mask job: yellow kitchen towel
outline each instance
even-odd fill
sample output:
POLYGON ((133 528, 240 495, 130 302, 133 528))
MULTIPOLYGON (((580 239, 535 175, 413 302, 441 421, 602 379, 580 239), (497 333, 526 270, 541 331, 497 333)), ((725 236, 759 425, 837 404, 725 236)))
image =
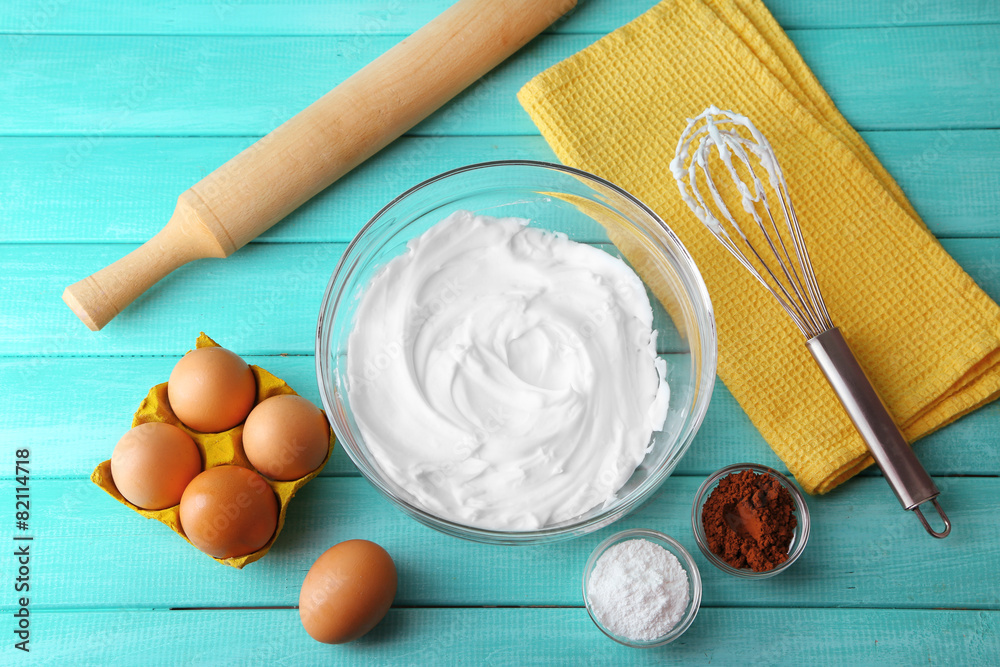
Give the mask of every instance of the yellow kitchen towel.
POLYGON ((748 115, 770 140, 782 163, 821 287, 832 316, 907 437, 912 442, 1000 395, 1000 309, 944 250, 922 223, 903 192, 840 113, 766 8, 758 0, 665 0, 637 19, 534 78, 519 92, 519 99, 561 160, 621 185, 651 206, 682 239, 705 278, 714 305, 719 337, 719 375, 762 434, 808 493, 824 493, 872 463, 865 447, 806 348, 802 336, 777 303, 700 224, 680 198, 668 166, 686 121, 712 104, 748 115))

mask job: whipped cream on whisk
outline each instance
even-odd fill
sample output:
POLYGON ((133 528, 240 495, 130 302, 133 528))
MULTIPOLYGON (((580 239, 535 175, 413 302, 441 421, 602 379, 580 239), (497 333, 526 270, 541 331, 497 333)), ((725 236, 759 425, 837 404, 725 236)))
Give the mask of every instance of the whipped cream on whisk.
POLYGON ((727 206, 717 187, 708 163, 712 150, 716 151, 741 198, 742 208, 759 223, 763 222, 756 203, 767 203, 766 190, 755 168, 755 164, 766 173, 770 186, 774 191, 787 192, 784 176, 770 143, 746 116, 730 111, 723 111, 713 105, 689 121, 680 139, 670 168, 679 188, 681 197, 703 223, 716 233, 728 235, 725 227, 704 198, 697 184, 699 172, 704 180, 716 210, 744 237, 743 231, 727 206), (752 193, 733 163, 734 157, 746 167, 753 189, 752 193), (728 129, 724 126, 742 128, 751 135, 747 138, 736 129, 728 129))
POLYGON ((528 220, 487 217, 459 210, 410 242, 405 252, 387 263, 371 281, 361 298, 348 344, 348 398, 359 429, 380 468, 414 504, 448 520, 494 530, 533 530, 566 521, 612 500, 647 454, 653 432, 663 428, 669 400, 664 361, 657 356, 651 304, 642 281, 622 260, 597 248, 569 240, 566 236, 527 226, 528 220))

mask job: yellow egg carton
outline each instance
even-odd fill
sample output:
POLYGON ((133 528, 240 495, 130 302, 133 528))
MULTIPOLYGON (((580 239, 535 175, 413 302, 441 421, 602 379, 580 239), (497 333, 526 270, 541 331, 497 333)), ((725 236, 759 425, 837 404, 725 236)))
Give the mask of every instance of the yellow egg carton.
MULTIPOLYGON (((132 427, 149 422, 164 422, 177 426, 190 435, 200 450, 205 469, 222 465, 236 465, 255 470, 244 454, 242 443, 243 423, 222 433, 201 433, 188 428, 173 414, 167 398, 167 382, 153 386, 133 416, 132 427)), ((282 529, 288 504, 297 491, 319 474, 329 459, 336 441, 331 429, 327 456, 318 468, 302 478, 289 481, 278 481, 263 477, 278 497, 280 506, 276 529, 270 540, 259 550, 243 556, 214 560, 239 569, 263 557, 270 549, 282 529)), ((110 459, 99 464, 91 475, 91 480, 118 501, 145 517, 155 519, 165 524, 190 543, 180 524, 178 505, 162 510, 146 510, 131 503, 120 494, 112 478, 110 459)), ((272 396, 296 393, 287 383, 258 366, 250 365, 256 380, 257 394, 255 405, 272 396)), ((197 348, 220 346, 202 332, 196 343, 197 348)))

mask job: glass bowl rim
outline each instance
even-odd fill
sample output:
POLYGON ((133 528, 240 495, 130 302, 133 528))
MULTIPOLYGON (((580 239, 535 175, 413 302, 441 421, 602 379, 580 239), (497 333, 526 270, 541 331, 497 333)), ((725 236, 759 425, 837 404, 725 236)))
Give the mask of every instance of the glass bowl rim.
POLYGON ((618 532, 601 541, 591 553, 584 568, 582 591, 586 610, 594 624, 609 638, 621 644, 635 648, 651 648, 667 644, 675 640, 687 631, 700 611, 703 586, 699 569, 691 553, 676 539, 659 531, 650 529, 634 528, 618 532), (684 615, 678 623, 662 636, 652 640, 632 640, 613 633, 598 620, 593 612, 587 592, 589 578, 600 557, 612 546, 629 539, 646 539, 666 548, 677 557, 688 577, 689 583, 689 602, 684 615))
POLYGON ((807 544, 810 535, 811 521, 808 505, 803 494, 788 477, 775 469, 765 465, 745 462, 727 465, 706 478, 697 490, 692 507, 691 521, 696 543, 706 559, 722 571, 737 577, 749 579, 766 579, 781 573, 793 564, 802 554, 807 544), (731 473, 738 472, 749 469, 761 474, 767 474, 776 478, 783 487, 787 489, 795 502, 798 522, 796 527, 797 535, 795 546, 789 554, 787 560, 776 567, 763 572, 756 572, 748 568, 735 568, 724 561, 709 549, 700 517, 700 511, 708 495, 710 489, 721 479, 731 473))
POLYGON ((321 400, 337 439, 359 471, 377 491, 420 522, 447 534, 474 541, 497 544, 526 544, 574 538, 613 523, 649 499, 665 480, 687 450, 704 419, 713 393, 718 357, 718 339, 712 303, 703 277, 690 253, 670 227, 643 202, 620 186, 588 172, 556 163, 534 160, 495 160, 466 165, 439 173, 409 188, 384 205, 357 233, 345 249, 334 269, 325 289, 317 321, 315 344, 315 364, 321 400), (329 369, 327 354, 329 330, 324 325, 339 299, 344 286, 334 295, 335 287, 350 257, 366 234, 398 204, 427 187, 453 176, 468 172, 496 167, 528 167, 561 172, 605 187, 638 208, 672 244, 685 288, 693 290, 691 301, 700 303, 703 314, 694 313, 703 352, 700 356, 703 366, 699 379, 701 386, 685 430, 677 440, 681 445, 680 455, 673 464, 660 469, 610 512, 559 526, 525 531, 508 531, 479 528, 441 517, 411 503, 383 484, 376 474, 368 469, 368 462, 339 434, 339 426, 332 418, 337 409, 326 380, 329 369))

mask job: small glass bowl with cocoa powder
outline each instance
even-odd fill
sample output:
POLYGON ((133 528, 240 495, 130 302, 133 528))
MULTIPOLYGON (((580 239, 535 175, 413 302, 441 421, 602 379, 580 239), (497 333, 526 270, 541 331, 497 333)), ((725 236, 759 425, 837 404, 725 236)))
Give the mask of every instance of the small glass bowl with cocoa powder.
POLYGON ((747 463, 726 466, 707 478, 696 492, 691 519, 696 542, 707 559, 721 570, 738 577, 756 579, 772 577, 786 570, 804 551, 810 532, 810 516, 803 494, 787 477, 769 467, 747 463))

